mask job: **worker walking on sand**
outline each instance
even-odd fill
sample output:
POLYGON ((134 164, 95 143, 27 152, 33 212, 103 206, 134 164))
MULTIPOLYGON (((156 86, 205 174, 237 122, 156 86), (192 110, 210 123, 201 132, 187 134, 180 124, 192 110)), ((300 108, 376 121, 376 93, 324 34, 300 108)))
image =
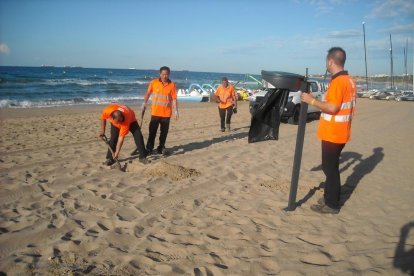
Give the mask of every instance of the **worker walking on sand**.
POLYGON ((169 79, 170 71, 169 67, 164 66, 159 69, 160 77, 151 81, 148 87, 142 106, 142 110, 144 113, 148 100, 152 94, 151 117, 149 125, 149 133, 146 147, 148 154, 152 154, 154 148, 155 138, 160 125, 160 129, 159 144, 157 148, 157 154, 165 154, 165 145, 169 129, 170 119, 173 113, 173 106, 174 108, 174 114, 178 121, 179 114, 178 112, 177 95, 175 83, 169 79))
POLYGON ((218 108, 219 110, 221 129, 222 133, 226 130, 230 131, 231 120, 232 114, 237 112, 237 97, 233 86, 229 84, 227 77, 223 77, 221 82, 221 86, 218 87, 215 93, 216 100, 219 104, 218 108), (226 123, 226 128, 225 126, 226 123))
POLYGON ((101 115, 101 129, 99 135, 101 137, 105 136, 106 125, 106 121, 109 120, 111 124, 111 135, 109 145, 114 153, 113 155, 109 149, 108 150, 104 164, 108 166, 112 165, 118 157, 124 141, 125 136, 130 132, 132 133, 137 149, 136 151, 139 152, 139 162, 146 164, 147 160, 146 158, 147 154, 145 149, 143 137, 134 112, 132 109, 125 105, 117 104, 112 104, 105 107, 101 115))
POLYGON ((322 165, 323 171, 326 177, 324 192, 324 198, 319 199, 317 205, 312 205, 311 210, 321 213, 328 213, 335 214, 339 212, 341 187, 339 168, 339 160, 341 152, 347 142, 350 140, 352 119, 356 102, 356 93, 357 91, 355 82, 344 69, 346 58, 346 53, 342 48, 336 47, 332 47, 328 52, 326 59, 326 65, 327 69, 332 75, 331 82, 326 94, 325 101, 319 101, 313 97, 310 93, 301 93, 301 99, 302 101, 315 106, 321 110, 321 114, 317 136, 322 142, 322 165))

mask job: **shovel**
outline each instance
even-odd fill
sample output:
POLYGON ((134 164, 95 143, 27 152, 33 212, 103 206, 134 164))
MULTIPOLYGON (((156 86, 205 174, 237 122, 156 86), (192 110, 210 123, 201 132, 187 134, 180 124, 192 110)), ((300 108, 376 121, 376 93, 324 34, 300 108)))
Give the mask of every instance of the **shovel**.
MULTIPOLYGON (((101 136, 102 140, 105 142, 108 147, 108 148, 112 154, 113 156, 114 154, 114 152, 110 146, 107 138, 105 134, 104 136, 101 136)), ((114 158, 114 159, 116 163, 117 164, 113 167, 119 170, 124 171, 122 168, 122 167, 118 159, 116 158, 114 158)))

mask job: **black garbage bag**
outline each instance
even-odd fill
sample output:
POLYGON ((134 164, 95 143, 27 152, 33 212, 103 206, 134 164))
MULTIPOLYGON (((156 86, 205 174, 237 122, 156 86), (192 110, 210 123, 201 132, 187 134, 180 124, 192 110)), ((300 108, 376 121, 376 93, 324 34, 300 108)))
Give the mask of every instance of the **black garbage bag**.
POLYGON ((252 110, 252 114, 251 123, 248 136, 248 142, 250 143, 268 140, 278 140, 279 129, 281 117, 282 113, 287 101, 289 90, 285 89, 270 89, 266 94, 262 101, 252 110))

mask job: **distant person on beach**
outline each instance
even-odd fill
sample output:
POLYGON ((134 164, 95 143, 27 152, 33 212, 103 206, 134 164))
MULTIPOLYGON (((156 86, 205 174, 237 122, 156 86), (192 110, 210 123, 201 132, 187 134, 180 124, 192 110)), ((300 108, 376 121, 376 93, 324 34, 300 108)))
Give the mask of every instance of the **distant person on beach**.
POLYGON ((99 135, 101 137, 105 136, 106 125, 106 121, 109 120, 111 124, 111 135, 110 139, 109 144, 114 153, 114 156, 108 148, 108 151, 106 157, 105 165, 109 166, 115 163, 114 159, 118 158, 120 152, 123 145, 124 139, 126 135, 130 132, 132 133, 137 149, 139 153, 139 160, 143 163, 147 163, 146 157, 147 155, 145 148, 143 137, 134 112, 132 109, 127 106, 119 104, 112 104, 105 107, 101 115, 101 129, 99 135))
POLYGON ((169 67, 164 66, 160 68, 160 77, 151 81, 148 87, 142 106, 143 113, 145 111, 147 103, 152 94, 151 117, 149 125, 149 134, 146 147, 148 153, 151 154, 154 148, 155 138, 160 125, 160 129, 159 144, 157 148, 157 154, 165 154, 165 145, 169 129, 170 119, 173 113, 173 106, 174 108, 174 114, 177 120, 179 116, 177 100, 177 93, 175 83, 169 79, 170 71, 169 67))
POLYGON ((356 94, 357 90, 355 82, 344 69, 346 58, 346 53, 342 48, 336 47, 329 49, 326 59, 326 68, 332 75, 330 84, 326 94, 325 101, 319 101, 313 97, 311 93, 301 93, 301 99, 302 101, 315 106, 321 110, 321 114, 317 136, 322 142, 322 168, 326 177, 324 193, 324 197, 318 200, 318 204, 310 206, 312 210, 321 213, 328 213, 335 214, 339 212, 340 206, 340 198, 341 188, 339 168, 339 160, 342 150, 347 142, 350 140, 352 119, 356 102, 356 94))
POLYGON ((231 84, 230 86, 227 77, 223 77, 221 82, 221 86, 218 87, 215 93, 216 98, 216 102, 220 104, 218 106, 220 118, 221 130, 223 133, 226 129, 230 131, 231 120, 232 114, 237 112, 237 96, 234 88, 231 84))

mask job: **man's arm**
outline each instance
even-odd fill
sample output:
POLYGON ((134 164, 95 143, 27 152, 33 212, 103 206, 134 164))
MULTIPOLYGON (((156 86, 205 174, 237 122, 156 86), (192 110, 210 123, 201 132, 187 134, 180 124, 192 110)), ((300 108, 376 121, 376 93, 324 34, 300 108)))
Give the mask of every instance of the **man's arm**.
POLYGON ((106 125, 106 119, 101 119, 101 128, 100 130, 99 137, 103 137, 105 135, 106 125))
POLYGON ((306 103, 314 106, 321 110, 322 112, 330 114, 336 114, 340 109, 340 107, 328 102, 325 102, 319 101, 313 97, 310 93, 301 93, 301 100, 306 103))
POLYGON ((176 120, 178 120, 179 116, 178 106, 178 102, 177 99, 173 99, 172 102, 173 100, 173 104, 175 112, 176 120))
POLYGON ((237 108, 237 94, 233 86, 233 99, 234 107, 237 108))

